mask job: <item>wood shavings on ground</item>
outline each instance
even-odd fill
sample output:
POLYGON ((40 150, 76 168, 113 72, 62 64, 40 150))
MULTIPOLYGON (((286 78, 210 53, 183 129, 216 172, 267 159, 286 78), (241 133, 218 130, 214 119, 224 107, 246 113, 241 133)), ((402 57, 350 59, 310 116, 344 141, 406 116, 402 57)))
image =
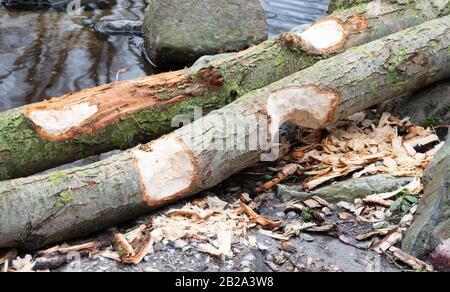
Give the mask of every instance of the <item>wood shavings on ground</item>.
MULTIPOLYGON (((259 230, 261 234, 280 241, 282 245, 289 241, 293 237, 299 237, 302 233, 315 232, 323 232, 336 236, 344 243, 363 250, 373 250, 381 254, 385 254, 391 259, 409 266, 415 270, 431 271, 432 267, 407 254, 395 246, 402 240, 404 233, 413 221, 423 188, 420 176, 416 176, 411 182, 392 192, 370 195, 363 199, 355 199, 354 203, 342 202, 331 204, 317 196, 313 196, 309 199, 292 201, 285 204, 286 212, 296 212, 301 216, 289 222, 280 230, 273 231, 259 230)), ((276 270, 274 265, 270 262, 271 269, 276 270)))
MULTIPOLYGON (((257 246, 256 238, 248 236, 248 230, 258 225, 266 229, 274 229, 280 227, 282 223, 259 215, 251 208, 241 201, 230 203, 223 201, 216 197, 209 196, 201 200, 196 199, 179 209, 173 209, 153 218, 151 224, 141 226, 125 235, 115 234, 116 252, 107 252, 101 256, 115 259, 119 258, 122 262, 130 264, 139 264, 147 254, 151 253, 153 244, 157 242, 172 242, 187 245, 187 241, 195 240, 199 242, 198 250, 212 255, 224 260, 233 256, 231 247, 234 238, 251 246, 257 246), (143 241, 143 234, 148 234, 147 238, 143 241)), ((248 195, 242 195, 244 201, 250 201, 248 195)))
POLYGON ((88 256, 90 257, 99 252, 103 248, 110 245, 108 242, 89 242, 83 244, 71 246, 64 244, 52 247, 45 250, 37 251, 34 258, 28 254, 23 257, 17 257, 17 250, 12 250, 0 258, 0 266, 4 264, 2 271, 7 272, 38 272, 49 271, 71 262, 77 259, 88 256))
POLYGON ((23 258, 17 257, 16 259, 12 261, 12 266, 15 272, 33 272, 33 269, 35 265, 35 263, 36 262, 32 261, 32 257, 31 255, 27 255, 23 258))
POLYGON ((302 169, 314 169, 303 174, 311 176, 303 182, 303 186, 306 190, 310 190, 334 179, 347 176, 351 174, 356 178, 366 175, 383 174, 390 174, 394 176, 422 176, 432 157, 442 145, 434 132, 415 125, 407 119, 401 120, 385 112, 376 126, 371 120, 365 120, 359 123, 355 121, 347 121, 341 122, 329 129, 329 135, 321 141, 307 146, 300 150, 294 149, 293 162, 299 164, 302 169), (420 152, 418 148, 426 147, 426 151, 420 152))

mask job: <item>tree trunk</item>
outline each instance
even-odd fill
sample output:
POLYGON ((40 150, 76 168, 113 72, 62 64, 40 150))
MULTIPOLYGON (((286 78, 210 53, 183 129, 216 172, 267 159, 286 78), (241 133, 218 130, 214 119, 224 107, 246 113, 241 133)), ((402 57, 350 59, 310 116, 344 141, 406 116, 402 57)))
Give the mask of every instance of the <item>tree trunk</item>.
MULTIPOLYGON (((370 2, 373 0, 331 0, 331 1, 328 8, 328 14, 332 14, 338 11, 346 9, 370 2)), ((398 1, 392 0, 387 0, 393 2, 398 3, 398 1)))
POLYGON ((88 166, 21 179, 0 182, 0 247, 21 246, 36 247, 77 236, 82 236, 110 225, 139 215, 151 209, 215 186, 233 174, 261 160, 277 159, 282 151, 277 151, 279 127, 290 123, 298 127, 320 129, 340 119, 384 101, 409 92, 450 76, 450 15, 395 34, 321 62, 266 87, 252 92, 229 105, 150 143, 142 145, 88 166))
POLYGON ((141 143, 147 142, 171 131, 171 120, 181 113, 192 117, 194 106, 200 106, 206 112, 219 108, 250 91, 270 84, 347 48, 357 46, 434 18, 443 13, 443 6, 429 4, 443 0, 418 0, 415 5, 389 4, 382 0, 378 5, 363 5, 321 20, 297 33, 287 33, 253 48, 211 63, 189 69, 106 85, 23 107, 0 113, 0 180, 26 176, 50 168, 114 149, 127 149, 141 143))

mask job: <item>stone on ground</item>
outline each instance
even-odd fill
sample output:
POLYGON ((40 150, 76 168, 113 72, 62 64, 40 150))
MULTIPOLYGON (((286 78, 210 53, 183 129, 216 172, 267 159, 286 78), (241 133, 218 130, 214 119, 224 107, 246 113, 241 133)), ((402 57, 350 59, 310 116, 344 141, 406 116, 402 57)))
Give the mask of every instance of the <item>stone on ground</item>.
POLYGON ((395 177, 385 174, 378 175, 375 175, 342 181, 307 192, 297 185, 292 186, 281 184, 277 186, 277 196, 284 202, 292 200, 305 200, 310 198, 313 196, 318 196, 332 203, 335 203, 341 201, 353 202, 356 198, 364 198, 370 195, 394 191, 411 182, 413 178, 409 177, 395 177))
POLYGON ((440 243, 450 238, 450 144, 450 139, 449 138, 443 148, 434 157, 424 175, 424 196, 419 205, 415 221, 407 232, 402 244, 404 250, 417 257, 425 259, 440 243))
POLYGON ((175 0, 150 0, 145 15, 143 30, 146 53, 150 60, 158 66, 163 67, 181 67, 190 65, 202 56, 226 52, 239 51, 266 40, 268 35, 267 24, 264 10, 258 0, 199 0, 195 1, 175 0))

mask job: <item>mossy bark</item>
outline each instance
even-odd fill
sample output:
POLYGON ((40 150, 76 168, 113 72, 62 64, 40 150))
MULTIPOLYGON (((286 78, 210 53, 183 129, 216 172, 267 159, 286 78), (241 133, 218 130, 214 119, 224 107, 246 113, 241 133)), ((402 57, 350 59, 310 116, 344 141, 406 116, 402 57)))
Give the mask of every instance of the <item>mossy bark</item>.
POLYGON ((332 14, 338 11, 346 9, 357 6, 361 4, 363 4, 373 1, 371 0, 331 0, 331 1, 328 8, 328 14, 332 14))
MULTIPOLYGON (((327 19, 333 19, 342 23, 345 29, 345 40, 326 52, 311 49, 298 34, 291 33, 283 34, 254 48, 206 65, 103 86, 71 94, 58 98, 0 113, 0 180, 27 176, 60 165, 114 149, 125 149, 151 140, 171 131, 171 122, 174 117, 181 114, 193 117, 194 107, 202 107, 204 113, 220 108, 252 90, 266 86, 322 60, 341 52, 348 48, 363 44, 409 27, 417 25, 448 12, 443 5, 430 5, 430 1, 419 0, 411 4, 388 3, 382 0, 377 6, 366 4, 342 11, 327 19), (99 108, 95 115, 59 135, 47 135, 28 115, 35 110, 59 110, 71 105, 82 102, 99 108)), ((392 82, 402 82, 393 78, 392 82)))
POLYGON ((216 185, 233 174, 255 163, 273 147, 274 124, 293 123, 299 127, 314 125, 318 128, 324 127, 335 121, 384 101, 409 92, 442 79, 450 77, 450 15, 384 38, 316 64, 266 87, 249 93, 238 100, 166 136, 147 144, 111 157, 106 160, 83 167, 26 178, 0 182, 0 247, 22 246, 37 247, 74 237, 86 235, 109 225, 135 217, 153 208, 196 193, 216 185), (163 186, 169 185, 175 178, 177 182, 189 180, 187 187, 173 194, 160 194, 148 187, 153 183, 163 186), (194 166, 188 177, 182 177, 186 172, 179 172, 174 166, 173 160, 194 166), (251 144, 250 138, 256 133, 269 133, 261 143, 251 144), (159 148, 165 141, 181 144, 172 154, 171 149, 159 148), (166 155, 157 157, 154 164, 146 163, 145 155, 151 156, 155 151, 166 155), (290 97, 289 104, 285 107, 285 91, 295 90, 297 94, 290 97), (392 84, 389 77, 393 74, 403 82, 392 84), (408 56, 400 62, 394 62, 399 54, 408 56), (242 133, 244 125, 253 126, 242 133), (311 119, 316 119, 321 123, 312 123, 311 119), (308 98, 315 99, 313 103, 308 102, 308 98), (183 160, 187 156, 191 161, 183 160))

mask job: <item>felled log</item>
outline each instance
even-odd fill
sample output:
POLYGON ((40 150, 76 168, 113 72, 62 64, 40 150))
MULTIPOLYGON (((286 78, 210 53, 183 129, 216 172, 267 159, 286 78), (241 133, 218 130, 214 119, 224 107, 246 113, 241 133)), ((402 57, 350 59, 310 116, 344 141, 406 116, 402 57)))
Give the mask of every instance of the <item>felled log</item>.
POLYGON ((114 149, 127 149, 141 143, 145 143, 171 131, 173 118, 181 114, 192 117, 195 106, 202 107, 204 113, 219 108, 250 91, 267 85, 311 65, 316 62, 351 47, 369 42, 405 28, 419 24, 436 17, 444 12, 442 6, 429 4, 438 0, 419 0, 415 5, 392 4, 382 1, 375 5, 362 5, 355 8, 318 21, 295 34, 291 33, 283 34, 258 46, 221 60, 184 70, 110 84, 66 95, 61 97, 0 113, 0 180, 26 176, 70 162, 114 149))
MULTIPOLYGON (((350 8, 362 4, 367 3, 373 1, 371 0, 331 0, 328 9, 328 14, 331 14, 337 11, 350 8)), ((392 2, 398 2, 394 0, 393 0, 392 2)))
POLYGON ((321 129, 334 122, 386 100, 401 95, 450 76, 450 15, 392 35, 331 58, 261 89, 251 92, 240 99, 164 137, 113 156, 105 160, 83 167, 20 179, 0 182, 0 247, 20 246, 37 247, 76 236, 81 236, 144 213, 151 209, 215 186, 233 174, 261 160, 274 160, 283 154, 279 142, 279 129, 289 124, 304 128, 321 129))

